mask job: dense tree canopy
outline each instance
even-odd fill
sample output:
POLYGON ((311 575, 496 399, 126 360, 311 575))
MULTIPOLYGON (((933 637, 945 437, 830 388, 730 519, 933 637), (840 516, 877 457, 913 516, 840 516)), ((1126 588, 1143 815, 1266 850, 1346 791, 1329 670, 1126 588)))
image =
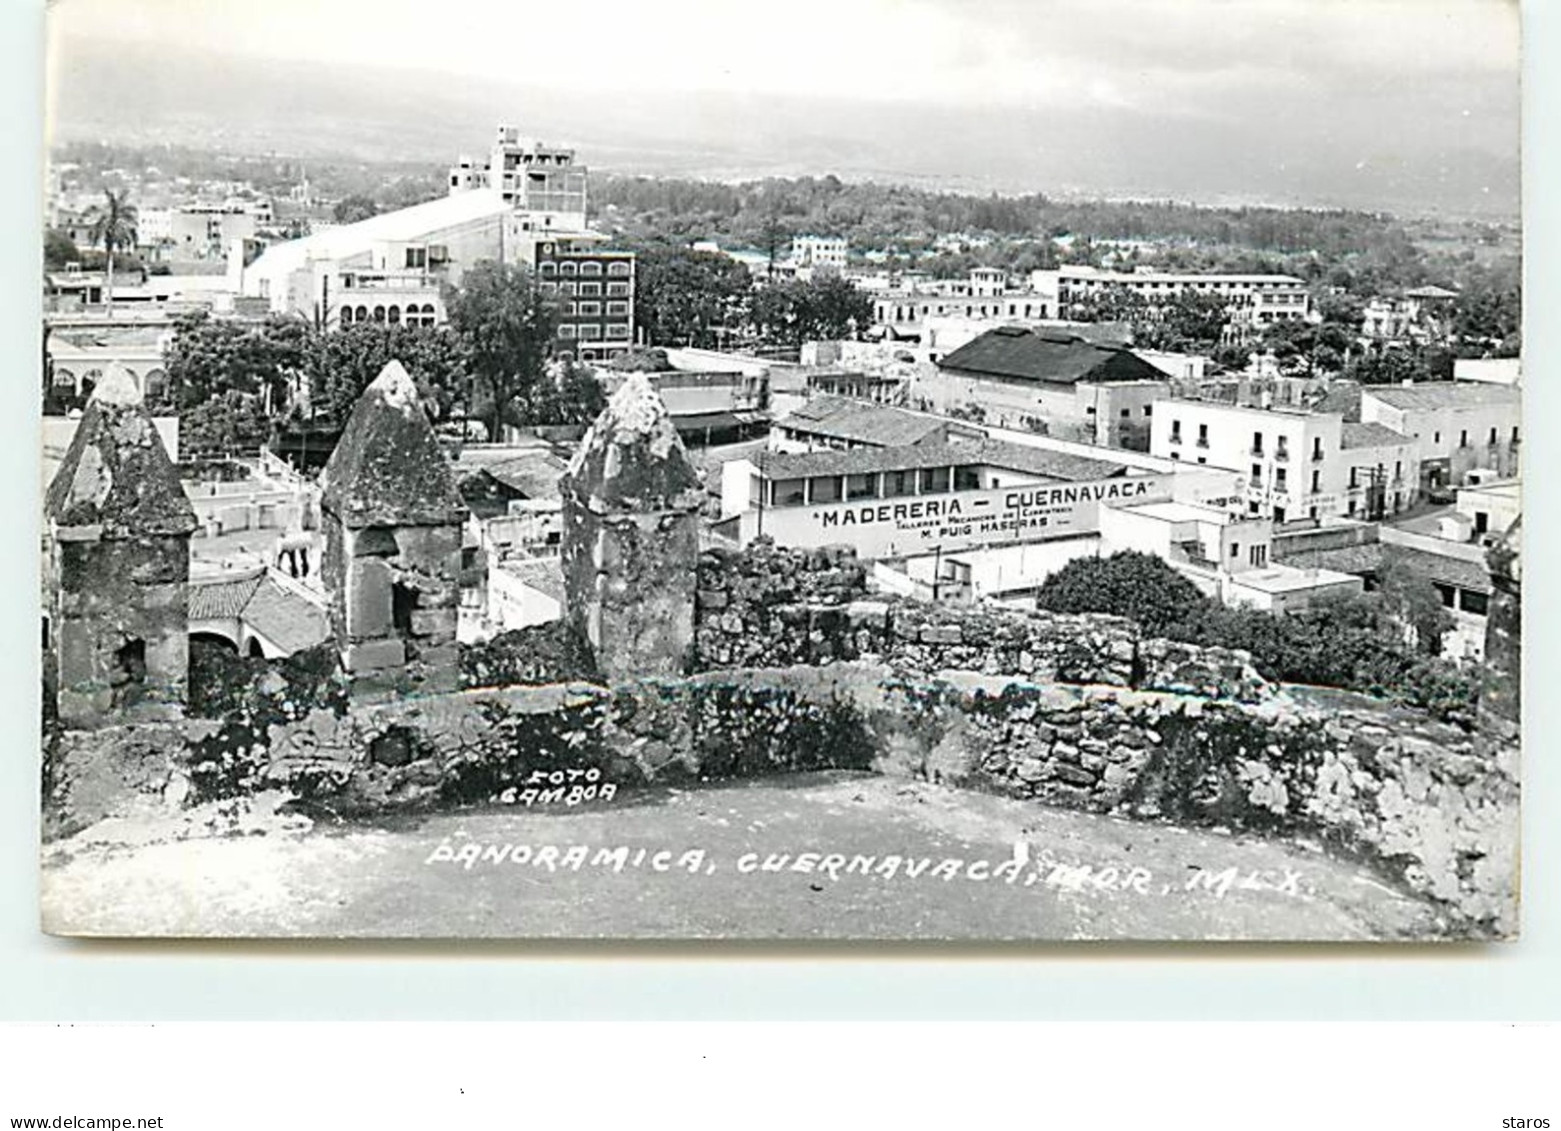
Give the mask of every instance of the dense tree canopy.
POLYGON ((715 348, 723 346, 744 320, 751 283, 747 268, 724 255, 656 244, 637 248, 635 311, 637 324, 648 340, 658 345, 715 348))
POLYGON ((528 270, 486 260, 464 273, 460 288, 452 288, 446 297, 450 328, 456 337, 476 385, 472 399, 475 413, 479 396, 492 441, 502 438, 503 424, 514 402, 528 403, 538 391, 556 326, 554 305, 540 292, 528 270))
POLYGON ((750 301, 749 316, 752 332, 761 344, 776 346, 797 346, 807 341, 847 339, 866 329, 872 318, 872 299, 848 281, 832 274, 805 280, 788 280, 765 284, 756 289, 750 301))

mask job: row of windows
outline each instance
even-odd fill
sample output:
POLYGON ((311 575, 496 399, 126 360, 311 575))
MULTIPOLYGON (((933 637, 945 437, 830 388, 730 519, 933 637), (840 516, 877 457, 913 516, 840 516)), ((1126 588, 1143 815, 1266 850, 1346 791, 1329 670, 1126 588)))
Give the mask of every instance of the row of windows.
MULTIPOLYGON (((1470 448, 1469 430, 1461 430, 1460 435, 1459 448, 1470 448)), ((1487 444, 1494 447, 1498 442, 1498 428, 1493 427, 1489 429, 1487 444)), ((1515 426, 1511 429, 1510 442, 1515 444, 1519 442, 1519 428, 1515 426)), ((1440 446, 1442 434, 1439 430, 1433 433, 1433 442, 1440 446)), ((1416 433, 1415 438, 1419 438, 1420 434, 1416 433)))
POLYGON ((420 304, 412 303, 403 308, 399 305, 376 305, 371 309, 365 305, 343 305, 339 311, 339 321, 344 325, 356 322, 372 322, 392 325, 401 324, 412 326, 434 326, 437 322, 435 307, 431 304, 420 304))
MULTIPOLYGON (((1288 460, 1290 455, 1288 436, 1281 434, 1275 438, 1274 459, 1281 461, 1288 460)), ((1253 434, 1251 454, 1261 458, 1265 453, 1265 433, 1256 430, 1253 434)), ((1197 429, 1196 447, 1208 449, 1210 442, 1208 424, 1198 424, 1197 429)), ((1174 445, 1183 443, 1182 424, 1180 420, 1172 420, 1169 442, 1174 445)), ((1325 458, 1322 437, 1314 437, 1311 458, 1315 461, 1325 458)))
MULTIPOLYGON (((599 261, 587 260, 578 263, 566 260, 560 261, 545 260, 539 264, 539 270, 542 275, 552 275, 571 276, 577 274, 584 276, 598 276, 603 274, 603 265, 599 261)), ((632 271, 628 260, 617 260, 607 264, 606 274, 613 276, 626 276, 632 271)))
POLYGON ((622 340, 629 338, 629 325, 622 323, 610 323, 605 326, 587 323, 578 324, 562 323, 557 328, 558 338, 577 340, 615 339, 622 340))
POLYGON ((783 507, 824 504, 868 498, 893 498, 980 489, 979 468, 972 466, 957 466, 777 480, 772 481, 770 505, 783 507))
MULTIPOLYGON (((581 282, 577 284, 573 281, 566 280, 558 283, 543 281, 540 285, 541 291, 546 294, 560 293, 570 295, 599 296, 603 293, 601 282, 581 282)), ((627 297, 630 293, 629 284, 622 282, 608 282, 606 286, 606 295, 617 297, 627 297)))
MULTIPOLYGON (((603 315, 603 303, 588 301, 562 303, 561 312, 567 316, 578 316, 585 317, 603 315)), ((629 313, 629 306, 628 302, 607 302, 605 312, 608 317, 626 317, 629 313)))

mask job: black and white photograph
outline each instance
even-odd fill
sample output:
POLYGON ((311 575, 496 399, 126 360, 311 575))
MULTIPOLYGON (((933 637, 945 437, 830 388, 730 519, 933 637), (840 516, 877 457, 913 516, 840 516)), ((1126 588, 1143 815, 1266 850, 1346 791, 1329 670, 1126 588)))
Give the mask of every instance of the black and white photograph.
POLYGON ((40 636, 41 925, 50 935, 118 938, 1433 943, 1515 941, 1520 933, 1523 392, 1519 6, 1499 0, 806 0, 766 5, 670 0, 576 5, 466 0, 57 0, 48 11, 42 249, 40 636))

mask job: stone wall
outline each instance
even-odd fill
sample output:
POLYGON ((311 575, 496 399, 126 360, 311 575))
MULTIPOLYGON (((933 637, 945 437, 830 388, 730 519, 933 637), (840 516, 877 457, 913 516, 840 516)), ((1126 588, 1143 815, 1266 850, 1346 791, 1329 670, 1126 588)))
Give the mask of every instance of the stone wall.
POLYGON ((1102 814, 1307 839, 1367 862, 1387 879, 1440 902, 1450 931, 1506 937, 1516 931, 1518 751, 1361 696, 1285 687, 1257 703, 1101 685, 1035 683, 969 673, 914 680, 882 664, 841 662, 832 665, 710 673, 685 678, 480 689, 379 704, 347 704, 339 694, 322 702, 284 686, 272 688, 288 709, 239 719, 190 720, 179 728, 124 727, 59 736, 48 763, 49 830, 70 832, 139 798, 210 800, 213 788, 254 792, 279 789, 338 815, 472 804, 569 807, 607 801, 632 788, 821 769, 870 770, 1102 814))
POLYGON ((938 605, 868 594, 866 569, 848 549, 796 550, 761 544, 741 552, 711 549, 699 557, 694 670, 707 671, 736 667, 779 666, 865 660, 885 663, 906 673, 966 671, 1046 682, 1113 685, 1257 701, 1273 690, 1253 669, 1246 653, 1143 637, 1135 622, 1116 617, 938 605))

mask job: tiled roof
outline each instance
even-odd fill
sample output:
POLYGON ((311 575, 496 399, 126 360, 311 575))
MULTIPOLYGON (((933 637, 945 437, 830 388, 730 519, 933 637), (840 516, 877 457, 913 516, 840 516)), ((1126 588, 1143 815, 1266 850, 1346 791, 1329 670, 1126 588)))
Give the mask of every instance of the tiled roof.
POLYGON ((260 574, 231 580, 219 580, 211 582, 192 582, 189 588, 189 619, 194 620, 217 619, 231 619, 240 617, 246 605, 254 594, 261 581, 260 574))
POLYGON ((835 395, 821 395, 813 398, 778 423, 780 427, 857 442, 893 447, 915 444, 933 435, 941 435, 946 427, 945 422, 895 408, 835 395))
POLYGON ((1334 549, 1302 551, 1283 555, 1283 564, 1300 568, 1320 568, 1355 574, 1380 573, 1388 557, 1392 556, 1426 576, 1429 580, 1481 592, 1489 592, 1491 588, 1488 573, 1479 563, 1408 547, 1371 543, 1334 549))
POLYGON ((937 361, 938 368, 1018 380, 1073 385, 1081 381, 1116 382, 1139 380, 1167 380, 1166 375, 1128 350, 1091 342, 1077 335, 1004 326, 989 331, 937 361))
POLYGON ((994 466, 1059 481, 1085 481, 1113 477, 1126 471, 1123 465, 1099 459, 996 440, 926 444, 912 446, 801 454, 765 453, 754 460, 772 478, 791 478, 956 466, 994 466))
POLYGON ((319 644, 330 635, 329 621, 325 611, 304 597, 286 589, 270 577, 258 579, 252 596, 242 611, 242 619, 255 631, 289 654, 319 644))
POLYGON ((558 480, 567 467, 567 461, 549 451, 534 451, 487 466, 482 470, 499 483, 529 499, 559 499, 558 480))
POLYGON ((1513 387, 1479 382, 1437 381, 1410 385, 1374 386, 1363 389, 1362 396, 1374 398, 1396 409, 1419 410, 1517 404, 1521 404, 1521 391, 1513 387))
POLYGON ((1411 443, 1410 439, 1399 432, 1377 423, 1360 423, 1344 422, 1341 431, 1341 445, 1343 449, 1372 448, 1402 445, 1411 443))
POLYGON ((533 558, 529 559, 511 559, 501 563, 500 568, 517 577, 528 586, 561 603, 565 600, 565 588, 560 558, 533 558))

